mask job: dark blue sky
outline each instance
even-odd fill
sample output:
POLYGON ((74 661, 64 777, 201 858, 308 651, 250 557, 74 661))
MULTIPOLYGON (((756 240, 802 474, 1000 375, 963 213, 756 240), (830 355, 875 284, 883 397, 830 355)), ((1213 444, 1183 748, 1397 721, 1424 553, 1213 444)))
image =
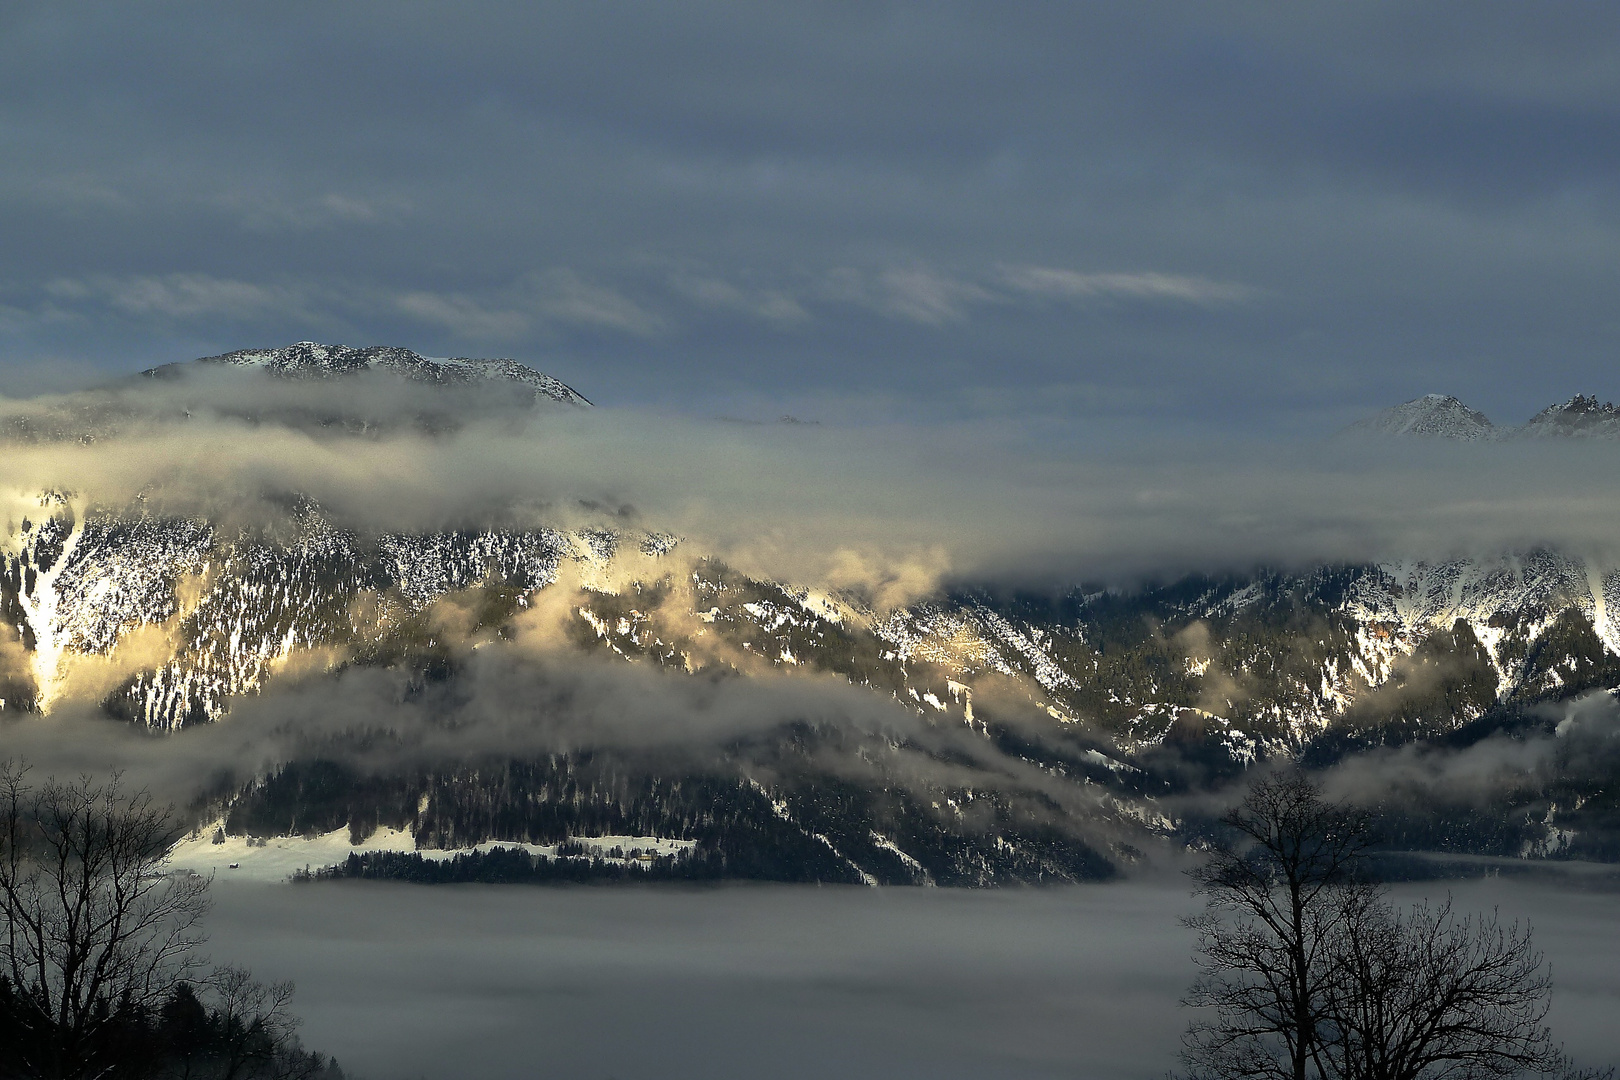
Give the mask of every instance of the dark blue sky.
POLYGON ((1452 392, 1505 423, 1578 392, 1620 398, 1620 9, 1610 5, 881 4, 387 4, 5 6, 0 15, 0 394, 32 391, 191 356, 302 339, 404 345, 429 354, 511 355, 564 378, 599 403, 652 404, 702 414, 979 418, 1166 423, 1248 431, 1313 432, 1428 391, 1452 392))

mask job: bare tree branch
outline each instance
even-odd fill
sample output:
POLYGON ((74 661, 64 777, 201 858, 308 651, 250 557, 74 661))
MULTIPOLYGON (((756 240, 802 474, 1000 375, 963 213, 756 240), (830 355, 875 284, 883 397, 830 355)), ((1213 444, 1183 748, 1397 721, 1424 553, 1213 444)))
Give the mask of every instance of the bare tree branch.
POLYGON ((1366 879, 1357 866, 1372 842, 1366 814, 1324 801, 1311 782, 1296 773, 1271 775, 1254 783, 1242 803, 1222 819, 1234 840, 1214 846, 1208 861, 1191 873, 1207 901, 1206 911, 1185 921, 1196 934, 1200 974, 1184 1003, 1202 1011, 1184 1038, 1183 1059, 1193 1080, 1501 1080, 1528 1075, 1557 1076, 1564 1080, 1612 1080, 1613 1071, 1577 1073, 1545 1027, 1552 979, 1526 925, 1502 925, 1497 916, 1458 917, 1448 902, 1399 912, 1385 901, 1382 888, 1366 879))
POLYGON ((45 1059, 26 1063, 40 1076, 93 1077, 102 1069, 93 1052, 98 1034, 118 1010, 150 1010, 200 963, 201 920, 207 909, 208 879, 168 873, 167 854, 180 830, 169 808, 156 806, 145 792, 125 793, 117 774, 103 784, 84 776, 72 784, 48 780, 37 788, 29 786, 23 765, 0 763, 0 915, 6 925, 0 965, 22 1020, 48 1036, 34 1042, 45 1059))
POLYGON ((1355 871, 1372 838, 1365 813, 1323 800, 1318 789, 1303 775, 1294 772, 1269 775, 1253 784, 1242 803, 1222 818, 1231 839, 1214 844, 1207 862, 1190 873, 1207 902, 1206 913, 1186 921, 1197 934, 1201 974, 1185 1002, 1208 1016, 1194 1023, 1184 1041, 1183 1058, 1191 1077, 1296 1080, 1325 1075, 1319 1059, 1328 988, 1333 976, 1330 945, 1339 923, 1355 908, 1375 902, 1378 889, 1361 880, 1355 871))

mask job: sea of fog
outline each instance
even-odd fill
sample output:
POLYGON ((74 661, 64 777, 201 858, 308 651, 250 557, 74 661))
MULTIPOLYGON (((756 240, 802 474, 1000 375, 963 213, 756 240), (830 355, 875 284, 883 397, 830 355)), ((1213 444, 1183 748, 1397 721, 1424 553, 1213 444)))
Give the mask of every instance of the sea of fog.
MULTIPOLYGON (((412 885, 364 882, 297 885, 233 880, 227 875, 216 883, 210 950, 215 961, 245 964, 261 978, 296 980, 305 1044, 330 1053, 364 1080, 565 1077, 575 1080, 703 1078, 1157 1078, 1169 1071, 1186 1016, 1177 1003, 1191 976, 1190 937, 1177 920, 1195 907, 1182 880, 1171 877, 1078 887, 981 891, 741 885, 699 889, 412 885)), ((1452 892, 1460 907, 1530 918, 1556 978, 1552 1025, 1571 1051, 1588 1064, 1620 1057, 1620 893, 1497 878, 1399 889, 1398 899, 1452 892)))

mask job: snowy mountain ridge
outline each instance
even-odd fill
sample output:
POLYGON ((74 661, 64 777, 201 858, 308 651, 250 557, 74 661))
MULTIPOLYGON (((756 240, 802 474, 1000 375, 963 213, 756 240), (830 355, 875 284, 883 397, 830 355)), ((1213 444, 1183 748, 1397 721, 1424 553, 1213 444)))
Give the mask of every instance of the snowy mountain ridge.
MULTIPOLYGON (((1557 700, 1620 683, 1620 570, 1551 552, 1184 581, 1138 593, 1078 592, 1059 605, 971 594, 949 595, 880 617, 854 603, 742 577, 715 563, 669 562, 670 538, 604 531, 484 530, 359 538, 329 525, 312 505, 295 509, 296 529, 271 540, 196 521, 107 512, 49 496, 9 542, 0 575, 5 630, 16 628, 26 666, 0 669, 4 715, 50 714, 80 658, 116 658, 123 643, 159 632, 168 646, 143 660, 101 702, 106 714, 157 732, 224 722, 243 698, 276 692, 281 674, 378 666, 453 672, 459 661, 437 641, 441 600, 477 612, 491 633, 560 588, 570 636, 583 650, 688 673, 730 652, 739 675, 820 670, 895 700, 942 730, 955 729, 1048 774, 1113 828, 1163 819, 1151 800, 1153 760, 1200 746, 1237 766, 1263 756, 1304 754, 1335 733, 1377 737, 1391 724, 1418 736, 1450 734, 1504 706, 1557 700), (690 565, 690 597, 655 621, 659 573, 690 565), (648 580, 626 592, 614 564, 640 558, 648 580), (1027 700, 1027 718, 1007 726, 1016 699, 1027 700)), ((768 741, 704 776, 748 826, 823 853, 833 880, 997 882, 1090 874, 1085 849, 1048 857, 1035 819, 1005 817, 1025 782, 991 769, 966 785, 906 792, 878 772, 853 805, 846 763, 825 776, 789 749, 803 734, 775 749, 768 741), (1001 824, 976 840, 963 815, 970 799, 991 799, 1001 824)), ((506 790, 502 772, 460 775, 449 761, 430 798, 414 793, 374 821, 415 830, 422 847, 468 847, 496 840, 551 843, 544 828, 446 816, 448 807, 506 790)), ((652 805, 618 788, 567 796, 598 765, 552 757, 542 799, 521 814, 556 815, 549 798, 576 799, 569 836, 596 828, 691 840, 695 834, 647 824, 652 805)), ((298 796, 273 787, 248 799, 236 829, 263 828, 272 794, 294 822, 308 820, 298 796)), ((658 800, 699 798, 693 774, 657 779, 658 800)), ((854 760, 829 747, 821 752, 877 769, 891 750, 867 746, 854 760)))
POLYGON ((405 348, 382 346, 359 348, 305 341, 280 349, 248 349, 150 369, 141 374, 154 377, 173 376, 194 365, 226 365, 260 369, 275 376, 289 378, 334 378, 368 371, 389 373, 417 382, 442 385, 469 384, 480 382, 507 382, 532 389, 536 397, 574 405, 588 406, 590 402, 563 382, 512 359, 426 357, 405 348))
MULTIPOLYGON (((544 846, 591 835, 654 837, 698 845, 697 864, 722 875, 896 883, 1072 880, 1103 874, 1146 833, 1175 832, 1157 797, 1271 755, 1301 757, 1461 735, 1478 722, 1505 723, 1595 689, 1620 686, 1620 567, 1543 549, 1455 561, 1401 561, 1177 580, 1130 590, 1077 588, 1058 598, 962 589, 882 614, 855 599, 747 577, 663 534, 608 528, 489 528, 359 535, 338 527, 302 497, 276 502, 261 525, 161 515, 142 503, 98 507, 70 494, 47 494, 21 509, 0 541, 0 720, 25 723, 72 704, 149 731, 185 738, 184 728, 225 722, 245 700, 302 681, 386 668, 415 688, 441 686, 446 709, 455 708, 457 682, 540 610, 560 622, 558 642, 611 663, 662 668, 673 679, 766 679, 774 673, 832 676, 908 710, 925 734, 896 738, 797 721, 699 756, 650 764, 583 745, 559 752, 477 750, 369 779, 326 759, 283 761, 212 806, 234 836, 326 834, 347 824, 356 844, 380 827, 406 831, 419 849, 469 850, 498 841, 544 846)), ((305 343, 190 362, 260 369, 277 378, 321 380, 380 370, 435 388, 505 380, 557 402, 585 401, 515 361, 435 360, 401 349, 354 349, 305 343)), ((1476 818, 1445 819, 1442 839, 1482 851, 1604 857, 1610 834, 1538 795, 1487 828, 1476 818)), ((1431 395, 1393 410, 1376 434, 1481 440, 1497 429, 1456 399, 1431 395)), ((1616 409, 1583 396, 1539 414, 1523 437, 1604 436, 1616 409)), ((1571 789, 1595 814, 1608 805, 1588 791, 1571 789)))
POLYGON ((1468 407, 1454 396, 1430 394, 1384 410, 1353 425, 1350 430, 1378 433, 1385 435, 1434 437, 1469 441, 1496 438, 1498 431, 1485 415, 1468 407))
POLYGON ((1543 438, 1555 437, 1620 438, 1620 410, 1612 403, 1598 401, 1595 397, 1578 395, 1565 404, 1548 407, 1534 416, 1514 433, 1520 437, 1543 438))
MULTIPOLYGON (((135 675, 108 706, 144 726, 164 730, 224 718, 233 699, 262 690, 277 664, 300 651, 337 646, 362 651, 451 592, 500 586, 526 596, 551 586, 565 561, 580 565, 583 579, 602 578, 622 548, 657 554, 671 550, 669 537, 600 531, 502 530, 386 535, 364 544, 304 507, 291 542, 222 533, 208 522, 93 512, 52 496, 10 541, 0 588, 31 656, 32 694, 11 693, 9 708, 49 709, 58 668, 70 654, 107 655, 140 626, 166 626, 176 646, 170 660, 135 675)), ((1559 620, 1577 620, 1589 652, 1620 658, 1620 569, 1545 550, 1470 560, 1396 562, 1277 578, 1231 579, 1156 614, 1170 625, 1235 623, 1286 595, 1336 623, 1337 636, 1308 651, 1312 668, 1217 709, 1273 753, 1297 749, 1391 679, 1435 635, 1464 625, 1489 665, 1491 701, 1552 695, 1578 679, 1578 668, 1541 658, 1536 649, 1559 620)), ((1137 711, 1185 707, 1216 681, 1250 682, 1255 659, 1212 640, 1186 642, 1181 696, 1109 681, 1085 629, 1093 611, 1123 602, 1107 593, 1078 601, 1074 616, 1031 618, 973 597, 943 598, 879 618, 820 598, 795 602, 791 591, 772 599, 736 600, 752 652, 775 663, 817 662, 813 646, 791 636, 795 627, 822 626, 869 633, 897 663, 928 663, 964 689, 989 672, 1023 679, 1054 716, 1107 726, 1119 709, 1096 707, 1095 692, 1137 711)), ((578 614, 616 652, 618 634, 607 632, 618 617, 595 611, 588 595, 578 614)), ((688 616, 712 623, 712 613, 693 611, 688 616)), ((917 691, 945 697, 931 682, 917 691)))
POLYGON ((1350 433, 1398 437, 1416 437, 1466 441, 1561 438, 1620 438, 1620 408, 1591 396, 1577 395, 1565 403, 1548 406, 1519 427, 1498 427, 1484 414, 1471 408, 1455 397, 1441 394, 1429 394, 1386 409, 1351 425, 1346 431, 1350 433))

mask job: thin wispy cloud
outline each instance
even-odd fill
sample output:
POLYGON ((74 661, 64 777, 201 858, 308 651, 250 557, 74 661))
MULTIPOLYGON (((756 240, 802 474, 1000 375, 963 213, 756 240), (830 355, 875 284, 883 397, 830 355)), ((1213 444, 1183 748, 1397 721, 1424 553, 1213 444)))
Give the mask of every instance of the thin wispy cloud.
POLYGON ((555 267, 525 275, 507 286, 481 295, 464 293, 444 294, 420 290, 410 291, 393 299, 397 309, 416 319, 448 329, 458 337, 474 341, 514 341, 540 329, 560 330, 583 328, 639 337, 653 336, 667 328, 666 319, 616 288, 589 278, 570 268, 555 267))
POLYGON ((1262 290, 1236 282, 1215 280, 1195 275, 1158 272, 1121 272, 1091 273, 1049 266, 999 266, 979 274, 950 272, 922 264, 871 271, 843 267, 826 275, 819 298, 832 303, 857 305, 898 320, 928 326, 967 321, 980 309, 1017 303, 1030 297, 1062 301, 1102 301, 1185 304, 1212 307, 1244 303, 1262 295, 1262 290))
MULTIPOLYGON (((22 329, 60 318, 101 319, 112 317, 132 324, 201 326, 222 321, 251 327, 291 323, 301 328, 300 336, 334 332, 352 335, 354 322, 402 316, 415 325, 435 327, 468 344, 520 342, 536 331, 587 328, 637 337, 652 336, 668 328, 666 318, 620 291, 564 267, 529 273, 505 286, 482 292, 415 290, 390 291, 375 284, 311 279, 251 280, 194 272, 153 275, 100 275, 52 278, 4 308, 4 328, 22 329)), ((767 307, 792 303, 784 298, 767 297, 759 302, 767 307)))
POLYGON ((400 221, 412 211, 411 200, 399 195, 369 197, 348 193, 330 192, 317 196, 289 198, 257 191, 239 189, 221 193, 212 200, 220 207, 237 216, 244 227, 256 231, 294 230, 303 231, 359 225, 373 225, 400 221))
MULTIPOLYGON (((1252 300, 1260 291, 1241 284, 1167 273, 1085 273, 1053 267, 989 267, 976 274, 914 264, 865 268, 837 267, 811 278, 758 276, 740 282, 715 272, 685 270, 650 276, 635 267, 591 274, 560 265, 528 272, 504 285, 479 290, 385 289, 375 284, 294 278, 255 280, 197 272, 52 278, 39 288, 33 312, 23 304, 8 305, 7 325, 22 326, 68 310, 92 319, 105 312, 133 322, 206 324, 214 320, 263 325, 292 320, 308 333, 394 315, 445 332, 469 347, 486 341, 511 348, 540 334, 599 333, 639 338, 686 334, 701 322, 730 321, 789 329, 817 321, 847 319, 852 309, 906 326, 938 327, 969 322, 985 310, 1017 304, 1030 298, 1078 302, 1097 300, 1222 306, 1252 300)), ((347 207, 343 213, 374 214, 370 208, 347 207)))
POLYGON ((531 275, 519 286, 520 290, 530 292, 538 310, 543 316, 559 322, 604 328, 642 336, 651 335, 663 327, 663 320, 618 290, 591 280, 569 268, 554 268, 531 275))
POLYGON ((833 268, 824 275, 815 291, 818 300, 825 304, 857 307, 897 320, 925 326, 935 326, 967 319, 973 306, 995 302, 995 295, 976 282, 922 264, 873 270, 850 267, 833 268))
POLYGON ((881 308, 886 313, 917 322, 932 325, 965 318, 968 306, 990 302, 993 295, 977 284, 952 278, 923 268, 885 270, 878 278, 881 308))
POLYGON ((38 204, 76 211, 87 209, 121 212, 136 208, 136 203, 116 185, 97 175, 75 171, 48 175, 33 176, 19 186, 18 194, 38 204))
POLYGON ((626 9, 525 5, 385 18, 366 4, 262 15, 236 6, 115 13, 91 22, 56 4, 23 8, 0 35, 0 92, 1 360, 77 354, 113 373, 172 359, 177 335, 215 350, 318 336, 311 319, 341 320, 347 340, 465 354, 483 341, 537 363, 563 352, 591 375, 591 397, 713 414, 720 399, 774 400, 778 412, 832 392, 887 404, 896 417, 1005 403, 1015 413, 1063 382, 1237 431, 1335 425, 1433 389, 1517 420, 1578 390, 1614 399, 1612 299, 1620 273, 1616 124, 1620 15, 1611 6, 1555 4, 1530 23, 1497 5, 1463 24, 1438 12, 1401 19, 1380 8, 1181 5, 1172 16, 1136 5, 918 11, 903 5, 684 10, 633 0, 626 9), (53 302, 72 318, 49 318, 41 281, 155 280, 113 304, 53 302), (303 304, 185 288, 173 275, 204 275, 266 289, 312 281, 303 304))
POLYGON ((1209 306, 1242 303, 1260 296, 1260 290, 1240 283, 1214 280, 1199 276, 1154 272, 1128 273, 1087 273, 1061 268, 1037 266, 1007 266, 1000 269, 1000 278, 1006 286, 1018 292, 1056 299, 1102 299, 1182 302, 1209 306))
POLYGON ((444 327, 460 338, 475 340, 506 341, 519 339, 529 332, 534 322, 534 313, 511 309, 492 309, 469 297, 457 294, 443 295, 427 292, 411 292, 397 297, 396 303, 400 311, 423 322, 444 327))
POLYGON ((64 304, 103 305, 125 316, 163 320, 192 320, 218 318, 241 322, 282 316, 313 321, 318 318, 311 287, 300 283, 282 284, 258 283, 200 273, 178 273, 166 275, 94 276, 86 279, 60 278, 48 282, 43 290, 51 299, 64 304))
POLYGON ((669 277, 669 287, 675 294, 701 307, 727 313, 737 313, 773 324, 790 326, 808 321, 812 317, 803 304, 786 290, 778 288, 747 288, 715 276, 678 272, 669 277))

